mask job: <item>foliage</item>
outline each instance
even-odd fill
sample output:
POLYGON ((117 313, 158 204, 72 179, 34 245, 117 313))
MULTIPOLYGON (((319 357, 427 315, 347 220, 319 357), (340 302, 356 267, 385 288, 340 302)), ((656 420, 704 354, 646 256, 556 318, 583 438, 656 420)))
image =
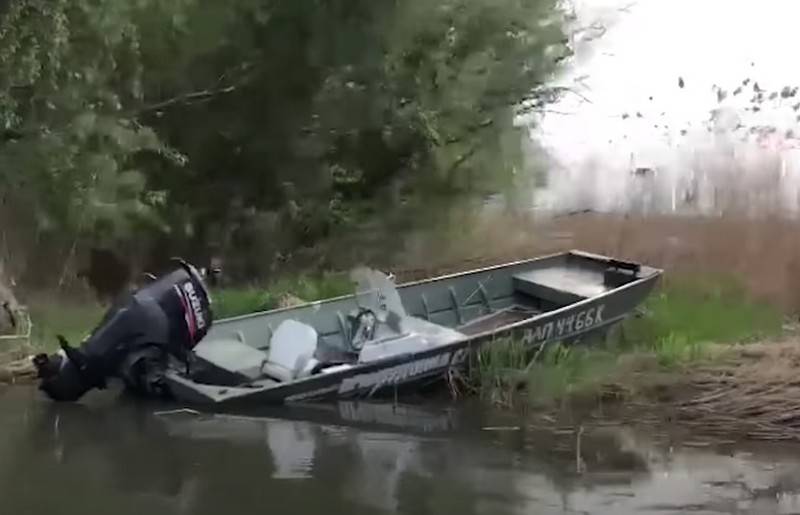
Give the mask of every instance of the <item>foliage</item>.
MULTIPOLYGON (((404 214, 429 205, 439 211, 447 199, 464 192, 485 193, 491 182, 510 177, 522 138, 513 126, 513 110, 555 67, 544 55, 562 37, 557 23, 540 24, 554 14, 552 2, 381 1, 315 1, 313 10, 305 3, 243 4, 237 13, 216 17, 222 24, 213 28, 227 44, 198 50, 187 37, 166 63, 220 63, 189 84, 159 84, 160 89, 210 91, 222 80, 230 93, 212 96, 200 109, 177 105, 180 123, 167 112, 157 123, 169 140, 192 158, 184 176, 160 172, 158 178, 180 181, 180 186, 164 184, 173 194, 171 207, 194 214, 188 238, 244 251, 244 261, 234 265, 248 276, 259 273, 279 255, 291 260, 290 253, 347 234, 364 220, 402 220, 404 214), (268 242, 258 235, 271 234, 268 242)), ((206 10, 195 15, 207 20, 206 10)))
POLYGON ((212 250, 230 256, 229 267, 243 276, 261 275, 322 242, 340 242, 343 249, 353 249, 352 236, 365 220, 380 222, 383 245, 400 241, 395 235, 421 207, 438 210, 451 202, 499 191, 512 184, 520 161, 522 134, 513 122, 517 106, 552 99, 540 89, 565 53, 557 0, 306 0, 295 2, 260 1, 164 0, 12 0, 0 23, 0 181, 2 220, 16 220, 0 225, 23 248, 29 241, 48 242, 60 257, 82 244, 120 245, 143 260, 177 253, 201 259, 212 250))
POLYGON ((16 237, 15 253, 25 259, 26 243, 34 241, 46 254, 85 233, 109 244, 117 236, 131 233, 133 224, 154 222, 154 211, 159 199, 157 192, 148 191, 145 175, 134 159, 137 154, 146 153, 168 157, 172 156, 152 129, 139 123, 137 110, 143 102, 139 31, 133 20, 133 8, 129 3, 116 1, 14 0, 0 19, 0 198, 0 228, 16 237))

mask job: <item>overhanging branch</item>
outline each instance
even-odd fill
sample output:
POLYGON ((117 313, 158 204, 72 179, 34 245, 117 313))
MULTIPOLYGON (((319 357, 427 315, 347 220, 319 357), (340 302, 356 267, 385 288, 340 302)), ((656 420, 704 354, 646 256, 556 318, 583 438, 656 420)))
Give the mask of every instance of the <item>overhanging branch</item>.
MULTIPOLYGON (((209 89, 182 94, 169 99, 164 100, 148 105, 131 109, 124 113, 116 113, 121 117, 127 117, 134 118, 137 116, 159 111, 178 105, 192 105, 201 102, 206 102, 223 95, 227 95, 236 91, 245 81, 243 81, 238 84, 226 86, 216 89, 209 89)), ((26 129, 6 129, 0 130, 0 144, 17 141, 27 137, 42 135, 42 128, 26 129)))
POLYGON ((480 148, 480 143, 476 142, 464 153, 459 156, 453 163, 450 167, 447 172, 448 177, 465 163, 473 157, 477 152, 480 148))
POLYGON ((189 105, 201 102, 209 101, 219 96, 232 93, 237 90, 237 86, 230 86, 214 90, 205 90, 183 94, 172 98, 148 105, 136 110, 136 114, 144 114, 155 111, 159 111, 171 107, 178 105, 189 105))

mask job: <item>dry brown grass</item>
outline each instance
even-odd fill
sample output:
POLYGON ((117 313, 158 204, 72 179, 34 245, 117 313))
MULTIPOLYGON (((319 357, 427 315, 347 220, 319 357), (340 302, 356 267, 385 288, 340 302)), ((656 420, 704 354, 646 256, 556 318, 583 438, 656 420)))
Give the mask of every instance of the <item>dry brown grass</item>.
POLYGON ((540 255, 574 248, 637 261, 666 269, 666 281, 672 276, 711 274, 736 278, 757 299, 771 302, 788 311, 800 313, 800 222, 776 218, 751 219, 733 216, 720 217, 632 216, 588 214, 534 221, 531 217, 496 214, 464 228, 457 237, 448 239, 446 244, 434 237, 419 245, 422 249, 398 264, 398 275, 401 280, 409 280, 540 255))
POLYGON ((705 433, 727 436, 736 435, 758 440, 800 440, 800 377, 796 374, 800 363, 800 341, 795 339, 790 341, 755 344, 729 350, 726 357, 710 366, 698 368, 690 374, 688 384, 695 393, 690 399, 676 404, 676 415, 678 420, 705 433))
POLYGON ((751 219, 731 217, 717 218, 652 217, 644 218, 601 216, 585 216, 554 222, 561 232, 571 234, 569 245, 592 251, 640 261, 666 270, 669 276, 686 274, 699 275, 711 274, 735 277, 757 298, 772 302, 789 311, 800 312, 800 226, 798 222, 779 219, 751 219))
POLYGON ((668 425, 685 433, 711 439, 773 441, 800 441, 800 377, 796 374, 800 363, 800 340, 795 336, 786 340, 738 346, 718 345, 708 349, 703 360, 665 371, 653 354, 633 353, 620 356, 614 370, 594 390, 571 393, 562 403, 568 410, 559 407, 545 413, 552 418, 561 421, 575 417, 579 420, 625 420, 631 423, 662 427, 668 425))
POLYGON ((498 213, 479 217, 469 217, 456 224, 448 236, 435 232, 417 234, 411 237, 402 256, 395 261, 395 273, 400 281, 419 280, 437 275, 456 272, 535 256, 539 254, 538 242, 543 228, 529 216, 504 213, 498 213))

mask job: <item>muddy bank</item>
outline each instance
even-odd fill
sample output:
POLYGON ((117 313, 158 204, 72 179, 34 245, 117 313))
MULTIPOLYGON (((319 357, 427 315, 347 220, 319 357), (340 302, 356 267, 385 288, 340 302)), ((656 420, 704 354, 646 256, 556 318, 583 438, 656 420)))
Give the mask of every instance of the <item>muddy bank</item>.
POLYGON ((0 339, 0 384, 26 384, 34 381, 36 372, 32 362, 34 352, 33 348, 26 339, 8 338, 4 339, 0 339))
POLYGON ((699 438, 708 444, 735 441, 800 442, 800 381, 795 373, 800 363, 800 339, 793 337, 787 340, 739 345, 714 345, 704 359, 665 371, 658 363, 656 356, 645 354, 620 355, 617 367, 591 391, 584 390, 568 393, 551 405, 525 406, 527 394, 522 393, 511 408, 533 410, 535 418, 545 427, 557 429, 588 427, 620 422, 654 430, 667 426, 684 438, 699 438))

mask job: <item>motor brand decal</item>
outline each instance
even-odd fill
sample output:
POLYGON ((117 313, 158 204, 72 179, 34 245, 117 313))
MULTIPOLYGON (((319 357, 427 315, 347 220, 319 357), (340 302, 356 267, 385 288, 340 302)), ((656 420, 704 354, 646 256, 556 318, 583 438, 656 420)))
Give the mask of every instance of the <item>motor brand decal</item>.
POLYGON ((183 286, 183 290, 185 293, 194 316, 194 319, 197 330, 203 330, 207 326, 207 322, 204 316, 201 302, 198 296, 195 288, 192 282, 186 282, 183 286))
POLYGON ((190 312, 191 310, 187 296, 183 290, 178 285, 174 285, 173 288, 180 302, 183 309, 184 320, 189 334, 190 340, 193 340, 196 332, 195 322, 190 312))

